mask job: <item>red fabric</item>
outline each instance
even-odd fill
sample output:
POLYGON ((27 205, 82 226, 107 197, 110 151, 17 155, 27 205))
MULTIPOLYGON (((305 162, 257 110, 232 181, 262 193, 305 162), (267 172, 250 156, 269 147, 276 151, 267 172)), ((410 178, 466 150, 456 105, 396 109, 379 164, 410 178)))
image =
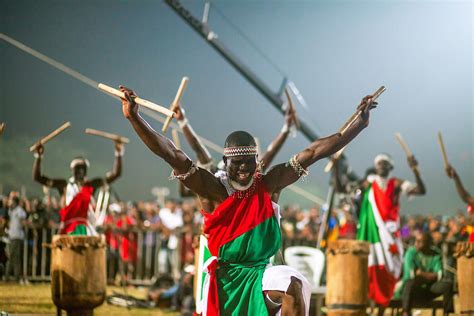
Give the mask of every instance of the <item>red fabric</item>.
MULTIPOLYGON (((110 249, 117 250, 118 248, 118 237, 116 233, 111 229, 107 229, 105 232, 106 241, 110 248, 110 249)), ((104 221, 104 226, 109 226, 115 227, 115 217, 109 214, 110 215, 107 215, 104 221)))
POLYGON ((77 225, 81 224, 86 225, 87 223, 87 217, 89 206, 90 200, 93 193, 93 186, 84 185, 68 205, 63 208, 59 211, 62 227, 60 234, 66 234, 71 232, 75 229, 77 225))
POLYGON ((395 287, 397 280, 391 273, 386 270, 385 266, 372 266, 368 268, 369 284, 369 298, 376 302, 378 304, 385 307, 389 304, 393 296, 395 287))
POLYGON ((469 214, 474 213, 474 206, 470 205, 467 205, 467 213, 469 214))
POLYGON ((225 200, 211 213, 203 212, 204 218, 204 234, 208 235, 208 246, 210 251, 213 256, 218 256, 218 252, 220 247, 252 229, 269 218, 274 214, 271 199, 261 178, 256 176, 255 181, 257 181, 255 191, 251 196, 240 199, 234 194, 225 200))
POLYGON ((208 300, 207 305, 206 315, 209 316, 218 316, 219 314, 218 291, 215 270, 216 272, 217 266, 217 260, 213 260, 215 261, 211 262, 207 269, 208 269, 210 275, 209 284, 208 300))
MULTIPOLYGON (((255 183, 255 191, 250 196, 240 199, 234 194, 226 199, 215 209, 213 213, 202 212, 204 217, 204 232, 208 237, 208 247, 212 255, 218 257, 220 247, 254 228, 274 215, 271 199, 263 182, 261 175, 257 175, 254 179, 255 183)), ((210 279, 207 306, 207 315, 212 316, 219 315, 218 289, 215 274, 215 270, 217 266, 217 260, 209 265, 210 279)))
MULTIPOLYGON (((120 256, 124 262, 135 263, 137 258, 137 237, 135 232, 124 231, 120 239, 120 256)), ((136 224, 135 220, 130 216, 122 216, 117 222, 117 228, 125 230, 131 226, 135 226, 136 224)))
POLYGON ((399 218, 399 204, 398 199, 395 195, 395 189, 396 179, 391 177, 388 182, 387 187, 385 192, 379 187, 375 181, 374 181, 372 185, 377 206, 378 206, 380 214, 384 222, 391 221, 398 222, 399 218))

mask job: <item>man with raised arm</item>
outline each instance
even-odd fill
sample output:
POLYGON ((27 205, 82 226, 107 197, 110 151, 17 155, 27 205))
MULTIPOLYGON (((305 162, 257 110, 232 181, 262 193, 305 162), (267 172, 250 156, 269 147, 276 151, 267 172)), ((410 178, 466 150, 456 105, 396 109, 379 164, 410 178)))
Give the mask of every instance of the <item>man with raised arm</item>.
POLYGON ((152 152, 168 163, 173 169, 174 176, 193 192, 218 204, 212 212, 204 212, 204 232, 208 237, 208 246, 213 257, 205 263, 208 275, 206 279, 207 297, 204 309, 204 315, 273 315, 281 311, 282 315, 309 315, 310 285, 301 274, 287 266, 269 266, 269 259, 279 250, 281 243, 279 216, 275 211, 276 207, 271 198, 272 194, 281 190, 308 173, 308 167, 317 161, 338 151, 359 134, 368 125, 369 111, 377 105, 370 96, 364 98, 358 108, 361 113, 345 134, 338 133, 315 141, 308 147, 295 155, 286 163, 279 164, 271 168, 265 175, 257 171, 258 160, 255 140, 248 132, 240 131, 231 133, 225 141, 224 156, 225 172, 218 177, 206 170, 198 167, 184 152, 176 148, 171 140, 152 129, 148 123, 140 116, 133 91, 121 86, 126 99, 122 100, 123 115, 129 120, 135 131, 152 152))
POLYGON ((91 204, 91 200, 96 189, 113 182, 121 175, 122 167, 122 158, 124 150, 123 144, 119 142, 115 142, 115 159, 112 171, 108 172, 104 178, 94 178, 90 180, 86 178, 87 170, 89 166, 89 161, 82 157, 78 157, 72 160, 70 164, 70 168, 72 172, 72 177, 68 179, 54 179, 44 175, 41 171, 41 163, 44 152, 44 148, 41 144, 36 148, 34 165, 33 166, 33 179, 37 182, 45 186, 57 189, 61 197, 61 206, 60 215, 61 219, 60 234, 83 235, 97 235, 95 227, 102 223, 96 223, 97 220, 105 219, 105 214, 99 214, 98 219, 91 204))
MULTIPOLYGON (((176 113, 176 120, 190 146, 196 154, 197 158, 197 166, 207 170, 213 173, 218 172, 217 167, 208 150, 201 141, 190 124, 183 108, 179 106, 176 113)), ((290 133, 291 128, 296 125, 297 119, 295 110, 292 107, 288 106, 285 115, 285 122, 280 132, 267 148, 266 152, 263 155, 259 162, 260 171, 265 172, 268 168, 288 137, 290 133)), ((182 196, 190 196, 187 190, 181 182, 180 184, 180 192, 182 196)), ((208 201, 203 201, 202 205, 207 212, 208 201)))
POLYGON ((368 175, 366 179, 361 182, 362 197, 357 234, 357 239, 367 241, 371 244, 369 259, 369 298, 379 306, 379 315, 383 315, 384 309, 389 303, 393 296, 396 283, 400 276, 403 262, 403 247, 400 234, 399 202, 401 194, 411 195, 424 195, 426 190, 417 167, 418 163, 413 155, 408 158, 408 163, 414 174, 416 180, 416 184, 402 179, 390 176, 394 166, 392 158, 387 154, 382 153, 376 156, 374 161, 375 173, 368 175))

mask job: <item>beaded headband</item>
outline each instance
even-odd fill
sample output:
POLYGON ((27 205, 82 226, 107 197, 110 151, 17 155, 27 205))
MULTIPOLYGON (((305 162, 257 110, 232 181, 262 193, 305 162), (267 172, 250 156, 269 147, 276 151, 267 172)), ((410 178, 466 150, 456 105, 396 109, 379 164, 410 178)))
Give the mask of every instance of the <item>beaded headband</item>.
POLYGON ((238 146, 234 147, 228 147, 224 148, 224 156, 228 157, 241 156, 253 155, 257 155, 257 147, 255 146, 238 146))
POLYGON ((90 165, 88 160, 84 158, 75 158, 75 159, 71 161, 70 166, 71 169, 74 169, 76 166, 81 165, 86 165, 84 166, 89 167, 90 165))

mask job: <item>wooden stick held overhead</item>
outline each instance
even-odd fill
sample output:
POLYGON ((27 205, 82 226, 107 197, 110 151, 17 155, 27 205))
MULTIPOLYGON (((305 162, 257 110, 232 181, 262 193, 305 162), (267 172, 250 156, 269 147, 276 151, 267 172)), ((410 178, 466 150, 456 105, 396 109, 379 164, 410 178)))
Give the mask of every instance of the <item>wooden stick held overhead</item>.
POLYGON ((289 107, 291 112, 294 113, 294 122, 298 130, 302 129, 301 128, 301 126, 299 120, 296 115, 295 110, 290 94, 287 87, 286 89, 285 87, 285 94, 287 98, 289 107))
POLYGON ((438 132, 438 140, 441 150, 444 163, 445 168, 447 169, 449 166, 449 161, 447 155, 447 154, 443 140, 441 132, 438 132))
POLYGON ((57 136, 72 125, 71 124, 68 120, 68 122, 66 122, 61 126, 52 132, 48 135, 42 138, 36 143, 30 147, 30 152, 35 151, 36 149, 39 145, 43 145, 45 144, 57 136))
POLYGON ((181 149, 181 145, 179 137, 178 132, 176 129, 172 129, 172 136, 173 142, 175 145, 177 149, 181 149))
MULTIPOLYGON (((358 118, 362 113, 362 111, 356 111, 351 117, 343 126, 340 130, 339 132, 342 134, 344 134, 349 128, 358 118)), ((385 86, 381 86, 372 96, 373 101, 377 101, 375 100, 386 90, 385 86)))
POLYGON ((395 136, 397 140, 400 144, 407 157, 409 157, 413 156, 413 155, 408 147, 408 146, 404 140, 403 139, 400 133, 395 133, 395 136))
POLYGON ((130 142, 128 138, 115 134, 110 133, 102 131, 89 128, 86 128, 85 131, 86 134, 98 136, 113 140, 114 141, 127 144, 130 142))
MULTIPOLYGON (((151 110, 161 113, 169 117, 173 117, 174 116, 174 112, 164 107, 136 96, 135 101, 136 103, 151 110)), ((113 88, 102 83, 98 83, 98 87, 101 91, 105 92, 110 95, 123 99, 125 99, 125 94, 119 90, 113 88)))
MULTIPOLYGON (((174 113, 177 109, 179 105, 179 103, 181 99, 185 89, 186 89, 189 78, 187 77, 183 77, 180 85, 174 100, 170 107, 170 110, 174 113)), ((169 116, 166 120, 163 126, 162 131, 165 134, 173 117, 169 116)))
MULTIPOLYGON (((408 158, 413 157, 413 155, 408 146, 402 137, 400 133, 395 133, 395 136, 397 140, 400 144, 407 157, 408 158)), ((414 168, 419 172, 418 166, 414 168)))
MULTIPOLYGON (((358 118, 362 113, 362 111, 356 111, 349 119, 341 128, 338 133, 344 134, 349 128, 358 118)), ((332 158, 327 164, 324 169, 324 172, 329 172, 332 168, 334 164, 334 162, 340 158, 346 146, 345 146, 337 152, 332 156, 332 158)), ((381 86, 377 91, 372 94, 372 99, 375 101, 382 93, 386 91, 386 90, 385 86, 381 86)))

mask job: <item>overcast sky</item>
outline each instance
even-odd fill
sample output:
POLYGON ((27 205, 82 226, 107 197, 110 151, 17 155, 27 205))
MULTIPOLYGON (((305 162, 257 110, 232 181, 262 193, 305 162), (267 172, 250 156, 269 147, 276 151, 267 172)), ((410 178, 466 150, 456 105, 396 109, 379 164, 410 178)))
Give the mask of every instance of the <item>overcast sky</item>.
MULTIPOLYGON (((274 90, 278 89, 284 74, 293 80, 308 104, 308 110, 298 105, 298 113, 321 136, 333 134, 352 113, 362 97, 384 85, 388 88, 379 100, 380 106, 372 113, 370 125, 346 150, 350 165, 359 175, 372 165, 374 156, 380 152, 390 153, 395 161, 394 176, 414 180, 402 151, 394 137, 395 131, 402 134, 418 160, 428 191, 427 196, 403 202, 402 211, 408 213, 451 213, 464 206, 457 195, 452 182, 445 176, 436 134, 442 131, 450 160, 461 176, 466 188, 474 194, 474 173, 473 3, 469 1, 329 1, 212 1, 220 13, 211 9, 209 24, 227 46, 274 90), (254 50, 251 43, 255 44, 279 67, 279 72, 254 50)), ((283 117, 244 79, 162 1, 8 1, 0 0, 1 32, 55 59, 95 80, 115 86, 123 84, 133 88, 144 98, 166 105, 172 101, 182 76, 191 77, 183 100, 190 122, 199 134, 222 146, 226 135, 237 129, 249 130, 266 147, 283 126, 283 117)), ((45 173, 62 164, 64 170, 50 176, 69 177, 68 162, 78 154, 86 155, 91 162, 90 176, 103 175, 112 164, 114 146, 105 140, 84 135, 83 130, 88 127, 121 134, 132 139, 125 152, 124 175, 114 186, 123 199, 151 199, 150 187, 176 184, 167 182, 170 168, 154 156, 140 141, 122 115, 118 101, 109 97, 2 41, 0 45, 0 121, 7 122, 4 145, 20 137, 35 139, 46 134, 69 119, 74 127, 46 146, 45 173), (73 150, 63 152, 55 161, 48 161, 48 152, 55 151, 65 142, 73 150)), ((328 176, 322 171, 327 161, 321 161, 311 168, 311 175, 300 185, 320 196, 326 195, 328 176)), ((275 162, 283 162, 310 143, 299 135, 288 140, 275 162)), ((28 178, 25 184, 38 192, 39 186, 29 181, 32 159, 26 149, 14 154, 21 162, 18 173, 28 178)), ((196 15, 201 16, 203 1, 182 1, 196 15)), ((283 202, 294 200, 295 195, 283 195, 283 202)), ((158 129, 161 125, 150 119, 150 123, 158 129)), ((9 171, 3 165, 0 173, 9 171)), ((188 146, 184 148, 194 158, 188 146)))

